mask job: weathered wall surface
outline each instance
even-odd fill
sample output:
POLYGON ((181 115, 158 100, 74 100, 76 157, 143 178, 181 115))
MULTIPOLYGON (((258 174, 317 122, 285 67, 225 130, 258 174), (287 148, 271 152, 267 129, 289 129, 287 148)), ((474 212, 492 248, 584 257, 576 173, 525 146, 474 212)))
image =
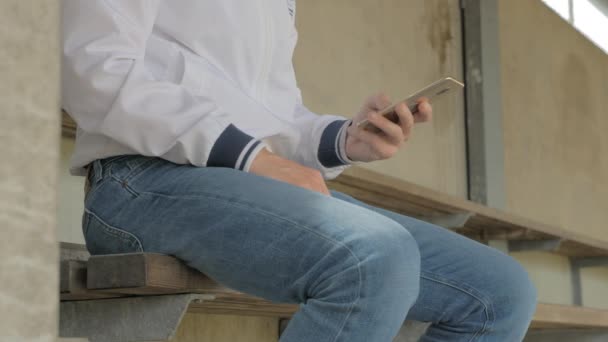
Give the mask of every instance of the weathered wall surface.
MULTIPOLYGON (((499 5, 504 141, 505 186, 507 210, 536 220, 561 226, 567 229, 587 234, 601 240, 608 241, 608 123, 608 56, 540 1, 516 0, 500 0, 499 5)), ((572 299, 568 260, 562 257, 541 253, 514 253, 531 273, 538 287, 541 301, 570 304, 572 299)), ((582 270, 583 305, 608 309, 608 273, 604 267, 582 270)))
POLYGON ((36 1, 2 0, 0 7, 0 94, 0 175, 0 341, 55 341, 57 330, 58 286, 58 257, 55 226, 60 127, 59 114, 58 1, 36 1))
MULTIPOLYGON (((409 94, 444 76, 452 76, 462 80, 461 22, 458 1, 433 0, 417 1, 383 0, 378 1, 358 0, 344 0, 334 1, 309 0, 298 2, 297 25, 299 32, 299 41, 294 62, 305 105, 319 113, 335 113, 350 117, 357 112, 364 99, 375 92, 384 91, 395 101, 401 100, 409 94)), ((408 146, 391 160, 368 164, 364 167, 461 197, 466 197, 466 166, 465 147, 464 94, 460 93, 434 103, 435 118, 433 123, 416 126, 408 146)))
POLYGON ((61 138, 61 156, 60 179, 60 186, 58 210, 59 241, 84 244, 84 238, 82 232, 81 218, 84 210, 84 177, 77 177, 69 175, 69 160, 74 148, 74 142, 72 138, 61 138))
POLYGON ((608 242, 608 133, 608 56, 602 51, 539 1, 515 0, 501 0, 500 7, 503 113, 505 157, 505 182, 507 209, 520 215, 588 234, 608 242))

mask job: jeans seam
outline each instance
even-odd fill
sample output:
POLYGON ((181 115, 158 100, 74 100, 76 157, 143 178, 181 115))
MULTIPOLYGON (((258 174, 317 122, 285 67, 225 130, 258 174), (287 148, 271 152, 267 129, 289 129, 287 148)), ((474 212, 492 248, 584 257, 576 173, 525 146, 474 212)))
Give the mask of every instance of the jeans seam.
POLYGON ((154 166, 162 162, 163 159, 156 157, 148 157, 151 158, 137 164, 132 170, 133 171, 126 175, 124 181, 127 183, 136 181, 145 171, 154 166))
POLYGON ((294 225, 326 240, 330 242, 335 246, 337 245, 345 248, 356 261, 357 272, 359 277, 359 281, 356 296, 349 308, 348 312, 342 323, 338 332, 333 340, 335 342, 340 335, 350 316, 354 307, 361 297, 362 278, 361 261, 351 249, 343 243, 317 232, 301 224, 267 211, 261 208, 255 207, 243 202, 231 201, 223 197, 203 192, 204 196, 199 195, 183 196, 174 196, 152 192, 140 192, 139 195, 146 195, 163 197, 168 198, 195 198, 206 197, 220 200, 229 205, 237 207, 244 207, 258 211, 282 221, 288 222, 294 225))
MULTIPOLYGON (((104 225, 109 228, 117 231, 133 238, 137 244, 136 248, 139 252, 143 252, 143 245, 138 237, 134 235, 134 234, 123 229, 118 228, 109 224, 104 220, 102 219, 92 211, 87 208, 84 208, 85 212, 91 215, 101 222, 104 225)), ((122 239, 124 239, 124 238, 117 234, 107 230, 105 230, 105 232, 115 237, 122 239)))
POLYGON ((469 290, 459 286, 453 283, 448 280, 443 280, 444 278, 438 275, 428 272, 421 272, 421 277, 430 281, 436 282, 453 288, 465 293, 474 298, 483 305, 486 317, 482 328, 475 332, 475 333, 468 342, 472 341, 481 334, 487 331, 491 326, 493 322, 495 313, 492 305, 491 301, 487 301, 480 297, 482 295, 478 295, 469 290))
POLYGON ((119 178, 114 175, 110 175, 112 181, 114 181, 135 197, 137 197, 141 194, 132 188, 126 180, 123 180, 119 178))
POLYGON ((123 158, 119 158, 110 162, 108 174, 111 178, 117 182, 130 193, 135 197, 139 197, 139 192, 129 185, 135 181, 147 170, 163 161, 163 159, 157 157, 156 159, 149 159, 135 165, 135 167, 122 179, 113 174, 114 161, 126 159, 130 156, 126 156, 123 158))

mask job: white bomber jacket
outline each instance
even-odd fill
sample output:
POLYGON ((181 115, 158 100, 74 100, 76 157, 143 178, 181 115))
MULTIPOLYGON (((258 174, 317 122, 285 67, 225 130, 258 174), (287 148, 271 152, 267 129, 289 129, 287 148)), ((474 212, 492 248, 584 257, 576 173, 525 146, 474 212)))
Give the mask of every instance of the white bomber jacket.
POLYGON ((248 171, 254 157, 264 147, 284 157, 321 171, 325 179, 332 179, 351 164, 345 153, 345 129, 350 122, 346 117, 335 115, 317 115, 304 107, 296 81, 292 61, 297 34, 294 24, 296 0, 63 0, 63 17, 62 106, 78 124, 76 144, 70 167, 71 175, 84 175, 86 165, 95 159, 124 154, 155 156, 180 164, 227 167, 248 171))

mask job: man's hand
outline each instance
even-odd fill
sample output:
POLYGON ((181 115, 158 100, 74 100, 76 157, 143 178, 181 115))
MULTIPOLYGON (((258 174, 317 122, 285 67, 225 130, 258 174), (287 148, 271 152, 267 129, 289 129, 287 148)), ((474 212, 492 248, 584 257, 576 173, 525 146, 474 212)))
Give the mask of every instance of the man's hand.
POLYGON ((412 129, 415 123, 430 121, 432 117, 432 108, 430 104, 427 100, 420 101, 418 107, 418 112, 413 116, 406 104, 402 102, 396 106, 396 112, 399 118, 399 123, 394 123, 379 114, 380 111, 392 103, 387 96, 383 94, 378 94, 367 99, 359 113, 355 117, 351 126, 347 128, 346 147, 346 154, 350 160, 367 162, 377 160, 388 159, 395 155, 405 141, 410 138, 412 129), (377 133, 372 133, 356 127, 356 124, 366 118, 375 126, 383 132, 377 133))
POLYGON ((331 196, 329 191, 321 174, 318 170, 306 167, 287 159, 281 157, 271 152, 264 148, 257 155, 253 161, 251 166, 249 172, 259 175, 264 176, 327 195, 331 196))

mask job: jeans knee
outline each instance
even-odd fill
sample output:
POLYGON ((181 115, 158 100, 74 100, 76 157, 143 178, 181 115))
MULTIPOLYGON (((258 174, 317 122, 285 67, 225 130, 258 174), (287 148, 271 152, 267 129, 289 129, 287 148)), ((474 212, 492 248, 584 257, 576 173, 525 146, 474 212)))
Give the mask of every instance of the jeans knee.
MULTIPOLYGON (((372 229, 369 234, 358 244, 366 246, 358 251, 363 271, 367 276, 368 286, 375 287, 375 291, 383 291, 397 297, 413 298, 418 296, 420 283, 420 264, 421 258, 418 245, 412 235, 402 226, 394 221, 383 223, 382 228, 375 231, 372 229)), ((404 298, 394 298, 399 300, 404 298)))
POLYGON ((370 221, 368 225, 362 224, 355 228, 319 260, 317 265, 307 274, 311 282, 308 287, 308 297, 329 301, 357 301, 363 297, 376 297, 375 303, 399 303, 400 307, 406 307, 409 301, 412 305, 419 293, 420 273, 420 253, 416 242, 413 237, 404 227, 393 221, 379 216, 370 221))
POLYGON ((513 314, 525 316, 531 318, 534 314, 536 308, 537 298, 537 288, 530 278, 528 272, 521 264, 511 257, 508 258, 501 267, 504 272, 504 277, 501 281, 501 289, 503 305, 510 307, 513 314))

